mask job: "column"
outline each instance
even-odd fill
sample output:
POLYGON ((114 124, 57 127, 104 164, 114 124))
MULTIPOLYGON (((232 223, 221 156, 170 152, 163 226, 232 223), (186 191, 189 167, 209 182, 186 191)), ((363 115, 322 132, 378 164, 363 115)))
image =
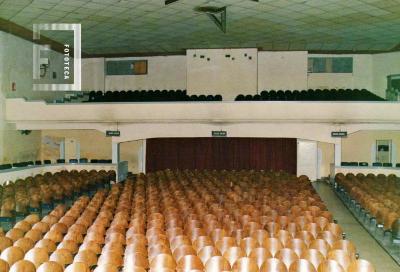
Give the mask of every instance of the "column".
POLYGON ((341 140, 340 138, 339 142, 334 144, 334 159, 335 167, 340 167, 341 165, 341 140))
POLYGON ((141 140, 141 144, 138 150, 138 169, 139 173, 145 173, 146 171, 146 139, 142 139, 144 140, 141 140))
POLYGON ((118 164, 120 160, 120 144, 117 142, 112 142, 112 163, 114 164, 118 164))

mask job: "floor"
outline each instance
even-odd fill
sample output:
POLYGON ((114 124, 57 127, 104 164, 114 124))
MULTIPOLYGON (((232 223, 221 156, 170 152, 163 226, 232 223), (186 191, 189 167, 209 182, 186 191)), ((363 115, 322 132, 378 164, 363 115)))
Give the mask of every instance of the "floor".
POLYGON ((365 259, 371 262, 375 266, 376 272, 400 272, 400 268, 397 264, 369 234, 356 220, 339 199, 332 190, 330 186, 324 182, 315 182, 314 187, 320 195, 322 199, 326 204, 330 212, 332 212, 334 217, 342 227, 348 239, 355 243, 356 247, 361 259, 365 259))

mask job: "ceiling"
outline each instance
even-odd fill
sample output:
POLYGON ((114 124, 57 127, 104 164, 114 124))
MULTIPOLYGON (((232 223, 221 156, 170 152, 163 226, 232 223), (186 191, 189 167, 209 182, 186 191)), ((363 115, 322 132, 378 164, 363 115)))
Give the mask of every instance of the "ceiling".
MULTIPOLYGON (((211 48, 256 47, 265 50, 355 51, 386 51, 400 48, 400 0, 260 0, 256 2, 249 0, 181 0, 165 6, 163 0, 0 0, 0 17, 29 29, 36 23, 82 23, 82 50, 87 54, 159 53, 182 52, 188 48, 211 48), (220 7, 227 6, 227 32, 223 33, 208 16, 194 11, 194 7, 208 5, 220 7)), ((64 33, 46 33, 49 38, 62 43, 71 38, 64 33)))

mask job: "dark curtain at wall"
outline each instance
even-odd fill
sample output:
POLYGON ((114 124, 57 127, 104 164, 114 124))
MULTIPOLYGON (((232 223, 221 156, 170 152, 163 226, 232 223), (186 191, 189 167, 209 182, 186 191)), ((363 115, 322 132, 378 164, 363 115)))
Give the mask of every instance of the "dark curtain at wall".
POLYGON ((238 170, 243 169, 270 170, 283 170, 296 175, 297 161, 297 143, 296 139, 290 138, 155 138, 153 139, 148 139, 146 145, 146 171, 150 172, 168 168, 173 169, 234 169, 238 170))

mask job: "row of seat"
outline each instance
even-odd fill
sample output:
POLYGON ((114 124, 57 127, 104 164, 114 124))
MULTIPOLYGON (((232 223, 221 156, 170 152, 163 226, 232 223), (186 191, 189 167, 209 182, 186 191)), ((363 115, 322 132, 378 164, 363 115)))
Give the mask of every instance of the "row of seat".
POLYGON ((366 175, 359 173, 356 175, 349 173, 345 175, 339 173, 335 175, 335 180, 339 186, 343 187, 349 195, 375 218, 378 224, 382 224, 385 230, 391 230, 395 236, 400 238, 400 187, 398 184, 398 178, 392 174, 387 176, 383 174, 375 175, 371 173, 366 175))
MULTIPOLYGON (((31 166, 33 165, 52 164, 51 160, 46 159, 46 160, 41 161, 41 160, 13 163, 3 164, 0 165, 0 170, 4 170, 14 168, 31 166)), ((112 159, 92 159, 90 160, 86 158, 82 158, 78 159, 69 159, 69 163, 112 163, 112 159)), ((58 159, 57 158, 56 163, 66 163, 66 159, 58 159)))
POLYGON ((136 90, 134 91, 130 90, 126 91, 122 90, 120 91, 108 91, 104 92, 100 91, 91 91, 89 94, 89 98, 87 102, 160 102, 183 101, 222 101, 222 95, 187 95, 186 90, 141 90, 143 91, 136 90))
POLYGON ((300 91, 296 90, 285 90, 287 91, 279 90, 277 91, 273 90, 267 91, 263 91, 259 94, 253 95, 250 94, 246 95, 241 94, 236 97, 235 101, 386 101, 382 98, 365 89, 329 89, 331 90, 325 89, 309 89, 300 91))
MULTIPOLYGON (((341 166, 369 166, 368 162, 341 162, 341 166)), ((373 165, 371 166, 378 167, 393 167, 393 163, 387 163, 375 162, 371 164, 373 165)), ((395 166, 396 168, 400 168, 400 163, 396 163, 395 166)))
MULTIPOLYGON (((386 100, 365 89, 322 89, 309 89, 300 91, 296 90, 277 90, 263 91, 259 94, 253 95, 249 94, 247 95, 239 94, 234 101, 384 101, 386 100)), ((87 102, 157 102, 180 101, 222 101, 223 99, 221 95, 188 95, 186 90, 134 90, 136 91, 128 90, 129 91, 122 90, 120 91, 93 91, 89 92, 89 97, 87 102)))
POLYGON ((18 179, 15 181, 11 181, 6 184, 0 186, 0 200, 1 206, 0 213, 0 217, 5 217, 12 218, 18 214, 27 214, 30 210, 39 211, 43 205, 50 206, 55 202, 57 203, 61 202, 65 199, 71 199, 75 196, 89 190, 94 190, 99 187, 103 187, 113 181, 115 181, 116 176, 115 171, 111 170, 107 172, 103 170, 98 171, 94 170, 89 171, 83 170, 79 171, 75 170, 69 171, 63 170, 63 171, 52 173, 48 172, 31 177, 31 176, 24 179, 18 179))

